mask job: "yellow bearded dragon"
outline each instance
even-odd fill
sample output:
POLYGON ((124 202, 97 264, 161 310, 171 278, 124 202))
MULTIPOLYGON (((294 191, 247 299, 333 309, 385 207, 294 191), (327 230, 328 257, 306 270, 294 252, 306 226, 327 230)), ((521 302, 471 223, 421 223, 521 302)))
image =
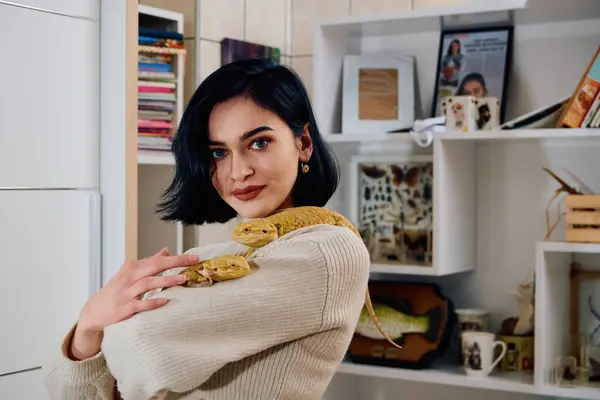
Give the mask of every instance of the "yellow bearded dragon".
MULTIPOLYGON (((255 219, 238 224, 232 234, 232 239, 239 243, 251 247, 245 256, 222 256, 202 261, 198 264, 188 267, 182 272, 187 278, 186 287, 209 286, 216 282, 244 277, 251 272, 251 268, 246 258, 256 249, 264 246, 282 236, 300 228, 321 224, 327 224, 347 227, 360 238, 360 234, 350 221, 340 214, 325 208, 308 206, 285 209, 268 217, 255 219)), ((376 318, 368 289, 367 289, 365 302, 367 310, 379 332, 393 345, 398 348, 403 348, 394 342, 384 331, 376 318)))

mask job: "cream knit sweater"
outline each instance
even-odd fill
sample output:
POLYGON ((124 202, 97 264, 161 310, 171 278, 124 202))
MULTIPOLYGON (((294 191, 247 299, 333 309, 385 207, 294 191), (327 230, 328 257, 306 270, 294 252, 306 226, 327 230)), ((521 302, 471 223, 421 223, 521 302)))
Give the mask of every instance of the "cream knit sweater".
MULTIPOLYGON (((43 366, 44 381, 50 397, 57 400, 114 399, 116 386, 124 400, 168 399, 271 400, 311 400, 321 398, 347 349, 364 302, 369 272, 369 255, 362 241, 347 228, 325 225, 319 225, 295 231, 258 250, 250 258, 260 267, 257 271, 241 279, 219 283, 207 288, 172 287, 156 295, 171 299, 164 307, 142 313, 105 329, 102 351, 94 357, 81 361, 72 361, 66 356, 74 328, 70 331, 63 343, 43 366)), ((198 254, 204 259, 226 254, 242 254, 245 248, 234 242, 191 249, 188 253, 198 254)))

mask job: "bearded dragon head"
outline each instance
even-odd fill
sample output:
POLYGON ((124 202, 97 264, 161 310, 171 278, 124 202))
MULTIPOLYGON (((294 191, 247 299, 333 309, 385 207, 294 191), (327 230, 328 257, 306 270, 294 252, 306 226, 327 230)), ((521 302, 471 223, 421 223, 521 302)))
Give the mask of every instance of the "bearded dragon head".
POLYGON ((250 271, 250 266, 244 257, 240 256, 221 256, 210 260, 210 262, 205 263, 205 268, 209 277, 214 277, 218 281, 240 278, 244 274, 250 271))
POLYGON ((254 248, 259 248, 269 243, 278 238, 278 231, 276 226, 272 223, 265 219, 255 219, 250 221, 241 223, 235 227, 232 235, 232 239, 241 244, 254 248))

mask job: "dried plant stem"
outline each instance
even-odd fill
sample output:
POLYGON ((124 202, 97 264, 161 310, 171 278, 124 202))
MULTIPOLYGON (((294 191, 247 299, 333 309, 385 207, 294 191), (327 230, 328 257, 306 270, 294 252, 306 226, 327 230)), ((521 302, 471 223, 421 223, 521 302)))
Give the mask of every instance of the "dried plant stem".
POLYGON ((557 208, 557 218, 554 224, 550 227, 550 207, 552 203, 562 192, 557 191, 553 197, 549 201, 546 207, 546 228, 547 232, 544 240, 549 240, 554 230, 560 221, 562 216, 566 214, 565 211, 561 213, 560 208, 561 204, 565 197, 559 200, 557 208))

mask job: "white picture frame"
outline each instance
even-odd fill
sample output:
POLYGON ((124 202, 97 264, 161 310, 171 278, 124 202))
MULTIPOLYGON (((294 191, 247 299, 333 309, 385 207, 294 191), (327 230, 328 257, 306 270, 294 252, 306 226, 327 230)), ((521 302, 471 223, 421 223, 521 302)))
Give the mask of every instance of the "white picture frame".
MULTIPOLYGON (((360 134, 385 133, 410 127, 414 124, 415 114, 415 62, 413 56, 403 55, 392 56, 372 55, 345 55, 343 64, 342 134, 360 134), (373 119, 367 118, 360 119, 361 112, 359 108, 361 103, 360 92, 360 70, 395 70, 397 86, 393 88, 396 92, 395 103, 398 109, 394 111, 388 106, 388 112, 397 115, 389 118, 379 117, 373 119)), ((370 109, 377 109, 377 107, 370 107, 370 109)), ((383 83, 380 81, 372 83, 383 83)), ((381 96, 385 96, 385 91, 381 96)))
MULTIPOLYGON (((428 220, 424 222, 425 227, 416 229, 418 231, 426 230, 430 232, 427 235, 427 254, 424 260, 416 261, 406 257, 401 257, 397 260, 384 260, 376 254, 370 245, 368 235, 363 235, 363 240, 367 246, 372 262, 380 264, 403 265, 410 265, 426 267, 433 267, 433 247, 432 243, 434 211, 433 210, 433 181, 434 177, 433 166, 433 154, 418 155, 414 154, 399 154, 397 155, 357 155, 352 157, 350 162, 348 194, 350 201, 350 207, 348 215, 349 220, 363 233, 362 214, 362 199, 364 187, 362 183, 361 166, 366 164, 369 165, 379 165, 383 164, 390 165, 396 164, 398 165, 414 163, 421 164, 429 164, 431 171, 431 176, 426 177, 429 184, 429 199, 426 203, 428 211, 428 220)), ((400 229, 408 231, 412 229, 405 226, 400 229)), ((390 207, 392 212, 395 211, 394 207, 390 207)), ((426 196, 425 192, 420 195, 426 196)))

